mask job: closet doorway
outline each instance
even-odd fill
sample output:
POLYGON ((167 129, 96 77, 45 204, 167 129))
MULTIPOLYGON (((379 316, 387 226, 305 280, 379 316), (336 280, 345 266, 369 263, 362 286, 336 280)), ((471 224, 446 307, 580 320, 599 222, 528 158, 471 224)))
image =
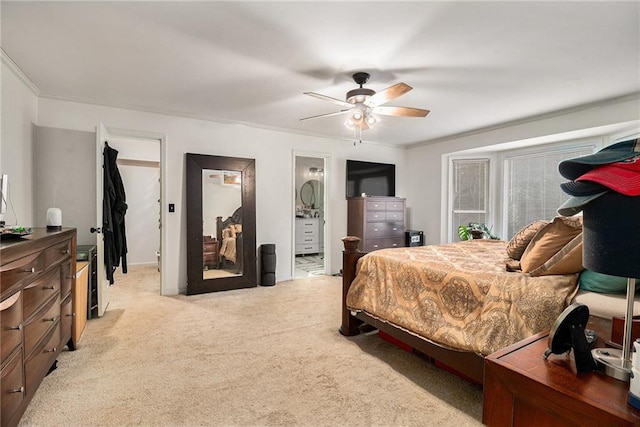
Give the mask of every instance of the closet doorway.
POLYGON ((161 234, 161 187, 162 183, 161 154, 162 138, 151 136, 139 136, 131 133, 111 131, 108 144, 118 151, 117 165, 122 178, 126 194, 127 210, 125 218, 128 251, 127 256, 127 261, 129 273, 140 274, 157 278, 157 287, 153 287, 155 292, 162 295, 161 264, 162 241, 161 234))
POLYGON ((327 247, 325 247, 327 224, 329 213, 326 188, 328 155, 305 153, 294 153, 294 178, 293 247, 294 258, 292 263, 293 269, 292 277, 297 278, 326 274, 327 270, 327 247))

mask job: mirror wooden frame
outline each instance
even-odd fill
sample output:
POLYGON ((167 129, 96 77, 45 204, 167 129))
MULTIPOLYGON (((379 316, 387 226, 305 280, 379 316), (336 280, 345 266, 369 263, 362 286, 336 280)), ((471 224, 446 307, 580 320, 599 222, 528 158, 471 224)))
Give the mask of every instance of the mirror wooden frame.
POLYGON ((257 286, 255 188, 255 160, 253 159, 186 153, 185 160, 186 164, 187 238, 187 295, 197 294, 257 286), (242 223, 242 233, 243 237, 242 256, 243 274, 239 276, 210 279, 203 279, 203 262, 202 173, 204 169, 237 171, 241 171, 242 223))

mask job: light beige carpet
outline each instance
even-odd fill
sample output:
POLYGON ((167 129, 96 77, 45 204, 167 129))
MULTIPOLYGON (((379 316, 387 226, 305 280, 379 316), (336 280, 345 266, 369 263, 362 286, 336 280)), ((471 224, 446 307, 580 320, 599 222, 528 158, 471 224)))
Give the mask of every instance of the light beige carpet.
POLYGON ((439 369, 424 360, 372 335, 345 338, 337 332, 340 322, 341 277, 319 276, 279 283, 273 286, 193 296, 164 297, 159 295, 159 277, 155 266, 132 268, 126 276, 118 275, 112 291, 113 299, 104 317, 90 320, 77 350, 73 352, 64 351, 59 357, 58 369, 45 378, 21 421, 23 426, 116 426, 139 425, 168 426, 374 426, 481 426, 482 393, 480 388, 439 369))

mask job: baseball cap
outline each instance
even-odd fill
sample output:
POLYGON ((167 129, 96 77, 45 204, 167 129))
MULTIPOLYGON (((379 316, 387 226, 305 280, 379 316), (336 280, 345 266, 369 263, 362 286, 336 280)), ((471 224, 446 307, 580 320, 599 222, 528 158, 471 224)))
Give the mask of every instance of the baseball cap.
POLYGON ((594 194, 585 196, 573 196, 565 202, 559 207, 557 211, 559 215, 566 216, 571 216, 581 212, 584 206, 603 195, 608 193, 608 191, 598 193, 594 194))
POLYGON ((592 195, 603 192, 609 190, 609 188, 599 183, 591 181, 585 181, 575 180, 560 184, 561 189, 566 193, 572 196, 587 196, 592 195))
POLYGON ((604 148, 595 154, 584 156, 562 161, 558 167, 560 174, 564 177, 568 179, 574 180, 597 166, 622 161, 632 157, 640 155, 640 138, 620 142, 604 148))
POLYGON ((585 183, 588 187, 591 184, 600 184, 618 193, 628 196, 640 196, 640 155, 618 162, 608 164, 592 169, 581 176, 575 181, 579 183, 585 183))

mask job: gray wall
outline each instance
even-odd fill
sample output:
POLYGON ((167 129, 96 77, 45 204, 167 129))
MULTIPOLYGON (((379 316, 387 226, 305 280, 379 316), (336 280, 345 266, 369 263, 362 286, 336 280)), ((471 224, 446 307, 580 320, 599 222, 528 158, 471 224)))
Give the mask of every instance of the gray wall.
POLYGON ((59 207, 62 211, 63 227, 77 227, 78 245, 92 245, 96 243, 96 235, 90 233, 89 229, 95 225, 96 217, 96 152, 95 133, 91 132, 42 127, 33 125, 34 140, 33 145, 33 181, 34 185, 33 208, 34 226, 46 226, 46 212, 49 207, 59 207))

